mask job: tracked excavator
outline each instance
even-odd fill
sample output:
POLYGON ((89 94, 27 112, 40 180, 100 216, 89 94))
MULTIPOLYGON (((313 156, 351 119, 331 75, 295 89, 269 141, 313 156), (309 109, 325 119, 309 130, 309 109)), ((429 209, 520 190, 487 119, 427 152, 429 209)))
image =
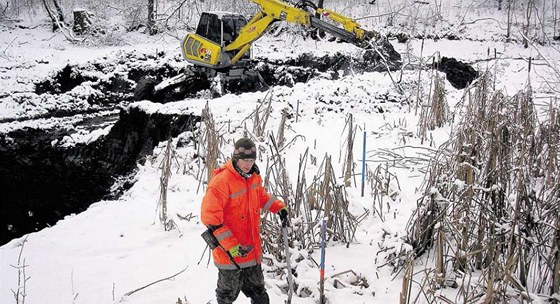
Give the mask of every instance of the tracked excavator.
POLYGON ((186 85, 191 84, 198 79, 212 79, 212 86, 218 94, 223 93, 221 88, 224 83, 234 81, 240 83, 262 85, 264 81, 257 71, 251 68, 250 52, 251 44, 264 35, 274 22, 283 21, 327 33, 338 39, 365 49, 377 49, 380 56, 400 57, 390 44, 378 32, 365 30, 353 19, 331 10, 317 7, 312 1, 304 0, 296 3, 278 0, 249 0, 260 6, 258 11, 249 21, 242 14, 227 12, 206 12, 202 13, 195 33, 188 34, 184 39, 181 46, 184 58, 193 65, 188 66, 184 73, 158 83, 152 78, 144 78, 139 81, 134 91, 134 98, 138 100, 149 99, 155 101, 165 92, 186 85))

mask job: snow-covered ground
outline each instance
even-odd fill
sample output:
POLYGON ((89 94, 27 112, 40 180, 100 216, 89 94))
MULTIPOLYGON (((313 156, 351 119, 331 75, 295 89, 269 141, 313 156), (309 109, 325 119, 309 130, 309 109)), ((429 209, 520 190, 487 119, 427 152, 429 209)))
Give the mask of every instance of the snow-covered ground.
MULTIPOLYGON (((25 285, 25 303, 178 303, 214 303, 217 270, 203 253, 205 245, 200 235, 204 229, 199 220, 200 204, 205 190, 198 179, 199 165, 192 157, 197 152, 191 144, 177 149, 177 167, 169 182, 168 213, 178 228, 166 232, 158 220, 161 152, 166 143, 161 143, 151 160, 139 167, 134 186, 116 201, 99 201, 83 213, 68 216, 53 226, 12 241, 0 247, 0 303, 16 303, 13 292, 25 285), (25 274, 18 275, 18 265, 25 265, 25 274), (194 215, 190 220, 180 219, 189 215, 194 215), (148 286, 129 295, 124 294, 148 286)), ((448 139, 451 125, 432 131, 433 141, 422 144, 417 135, 418 116, 415 112, 418 71, 405 70, 393 72, 393 79, 400 79, 405 94, 398 94, 389 73, 367 73, 346 76, 336 81, 316 79, 290 87, 272 88, 272 112, 266 130, 277 135, 283 109, 293 114, 287 123, 285 134, 287 142, 294 141, 282 152, 290 179, 295 186, 300 158, 306 150, 319 160, 316 165, 309 165, 306 170, 308 177, 316 174, 325 155, 331 155, 336 176, 342 184, 342 161, 347 134, 346 125, 348 114, 352 114, 358 127, 354 151, 356 181, 361 173, 362 131, 367 135, 366 146, 368 166, 373 170, 379 163, 386 163, 386 150, 404 157, 425 156, 426 151, 436 149, 448 139)), ((331 241, 326 248, 325 287, 329 303, 397 303, 402 286, 402 273, 395 274, 385 259, 388 255, 382 248, 404 246, 405 227, 416 205, 427 162, 420 161, 389 169, 398 178, 390 185, 397 194, 383 210, 383 221, 374 210, 371 192, 361 197, 360 181, 347 188, 351 212, 357 216, 370 209, 369 215, 358 227, 355 240, 349 246, 331 241), (335 289, 332 276, 350 269, 367 280, 369 288, 350 286, 335 289)), ((80 63, 125 52, 154 53, 158 51, 179 52, 177 41, 166 37, 141 37, 130 37, 131 44, 126 46, 86 48, 69 44, 61 35, 51 33, 47 26, 34 29, 12 29, 3 31, 0 39, 0 83, 2 95, 29 90, 30 82, 21 79, 40 80, 69 63, 80 63)), ((534 48, 524 49, 520 44, 490 41, 430 40, 422 41, 412 40, 409 45, 393 43, 403 56, 403 61, 422 56, 425 63, 437 54, 472 63, 478 71, 492 70, 496 79, 496 86, 511 95, 524 88, 529 78, 543 105, 549 101, 552 93, 546 86, 549 71, 534 48), (532 71, 528 73, 528 57, 536 57, 532 71), (494 49, 499 60, 486 60, 494 56, 494 49)), ((226 141, 220 152, 227 158, 233 141, 241 136, 245 125, 252 131, 252 122, 246 119, 265 98, 267 91, 237 95, 226 95, 216 99, 191 99, 162 105, 144 101, 129 105, 163 113, 200 113, 207 104, 226 141)), ((255 44, 254 55, 270 58, 296 56, 300 52, 330 53, 340 51, 359 54, 359 49, 346 44, 281 37, 264 37, 255 44)), ((292 303, 317 303, 319 271, 305 251, 301 253, 306 259, 291 264, 297 269, 299 288, 307 287, 313 292, 310 297, 294 297, 292 303)), ((281 288, 285 286, 285 280, 272 273, 273 267, 264 266, 271 303, 283 303, 286 297, 281 288)), ((447 99, 452 111, 464 93, 446 82, 447 99)), ((12 117, 21 111, 17 104, 0 103, 0 117, 12 117)), ((258 162, 262 169, 267 163, 270 140, 266 137, 257 143, 264 148, 258 162)), ((427 97, 431 71, 425 69, 420 75, 423 98, 427 97)), ((542 54, 558 62, 560 55, 553 47, 539 47, 542 54)), ((23 125, 41 126, 36 120, 0 125, 3 130, 23 125)), ((320 260, 319 249, 309 255, 316 261, 320 260)), ((251 303, 241 295, 236 303, 251 303)), ((84 138, 104 135, 105 129, 84 138)), ((190 136, 185 134, 174 143, 190 136)))

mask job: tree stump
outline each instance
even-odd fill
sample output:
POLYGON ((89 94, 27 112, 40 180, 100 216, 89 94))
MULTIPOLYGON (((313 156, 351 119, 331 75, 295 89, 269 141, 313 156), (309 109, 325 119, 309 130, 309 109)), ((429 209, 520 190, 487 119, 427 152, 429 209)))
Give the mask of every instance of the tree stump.
POLYGON ((90 16, 88 12, 85 10, 79 9, 77 9, 73 11, 74 22, 73 29, 74 33, 81 35, 89 31, 91 24, 90 16))

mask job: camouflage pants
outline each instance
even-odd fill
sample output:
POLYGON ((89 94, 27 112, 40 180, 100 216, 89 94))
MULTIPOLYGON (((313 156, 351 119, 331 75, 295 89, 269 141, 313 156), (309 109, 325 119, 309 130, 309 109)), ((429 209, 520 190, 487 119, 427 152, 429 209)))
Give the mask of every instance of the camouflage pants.
POLYGON ((244 294, 244 295, 250 298, 252 304, 269 304, 269 298, 264 285, 264 278, 261 266, 259 265, 250 267, 241 269, 242 270, 227 270, 219 269, 218 280, 216 292, 217 300, 218 304, 231 304, 236 300, 241 290, 244 294))

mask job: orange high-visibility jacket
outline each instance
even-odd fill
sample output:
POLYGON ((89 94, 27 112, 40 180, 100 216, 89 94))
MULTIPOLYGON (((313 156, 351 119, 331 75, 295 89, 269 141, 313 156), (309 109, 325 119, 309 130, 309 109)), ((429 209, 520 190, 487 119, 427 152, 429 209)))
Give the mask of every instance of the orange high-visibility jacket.
MULTIPOLYGON (((231 159, 225 165, 215 171, 202 202, 201 211, 201 221, 206 226, 220 227, 213 232, 222 247, 229 251, 234 245, 254 246, 246 257, 236 257, 235 261, 242 268, 253 266, 260 264, 262 257, 262 251, 260 235, 260 211, 267 211, 276 213, 285 206, 281 201, 268 194, 263 187, 261 177, 255 173, 245 180, 234 168, 231 159)), ((213 250, 213 257, 215 265, 221 269, 236 269, 222 248, 218 247, 213 250)))

